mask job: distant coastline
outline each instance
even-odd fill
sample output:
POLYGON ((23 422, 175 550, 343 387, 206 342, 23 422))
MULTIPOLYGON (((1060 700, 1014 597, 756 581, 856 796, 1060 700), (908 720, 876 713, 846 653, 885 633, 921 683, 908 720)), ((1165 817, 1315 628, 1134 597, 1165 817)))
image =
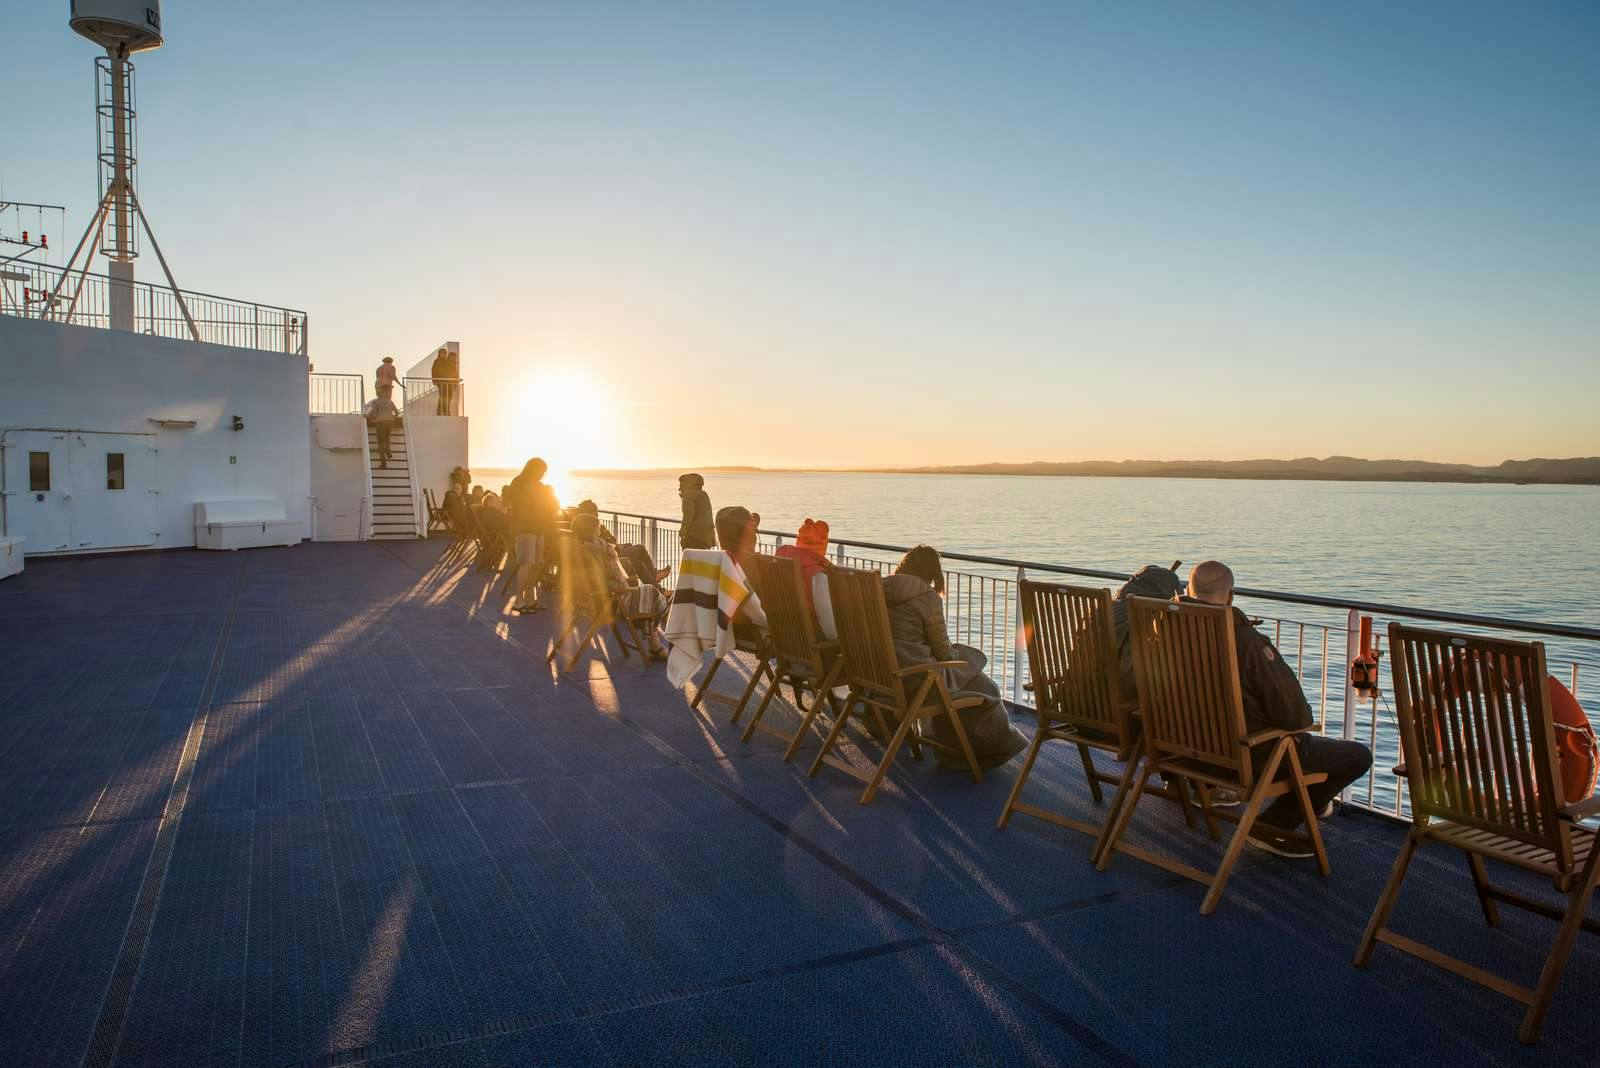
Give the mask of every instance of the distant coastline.
MULTIPOLYGON (((773 468, 719 465, 693 468, 703 473, 843 473, 1089 477, 1145 477, 1211 479, 1457 483, 1480 484, 1600 485, 1600 457, 1512 459, 1490 466, 1389 459, 1377 460, 1333 456, 1324 458, 1307 457, 1288 460, 1106 461, 1002 463, 908 467, 829 467, 773 468)), ((688 468, 655 468, 647 469, 576 469, 572 474, 590 477, 634 477, 676 474, 688 468)))

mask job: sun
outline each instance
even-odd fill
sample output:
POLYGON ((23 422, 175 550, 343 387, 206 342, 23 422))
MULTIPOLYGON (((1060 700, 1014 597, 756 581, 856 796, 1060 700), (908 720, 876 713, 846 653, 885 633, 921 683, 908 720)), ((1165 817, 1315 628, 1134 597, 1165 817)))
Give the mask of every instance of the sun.
POLYGON ((614 402, 608 389, 584 371, 568 367, 552 367, 530 374, 520 389, 519 417, 513 437, 522 457, 542 456, 550 467, 546 480, 562 501, 568 500, 571 470, 615 465, 617 450, 614 402))

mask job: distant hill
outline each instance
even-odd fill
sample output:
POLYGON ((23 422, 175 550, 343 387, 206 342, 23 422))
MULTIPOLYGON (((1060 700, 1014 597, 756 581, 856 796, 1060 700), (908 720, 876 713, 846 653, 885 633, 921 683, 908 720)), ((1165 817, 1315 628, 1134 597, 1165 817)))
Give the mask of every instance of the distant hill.
POLYGON ((747 466, 712 465, 668 469, 578 470, 573 474, 595 476, 675 476, 681 471, 694 470, 703 473, 742 473, 828 471, 851 473, 1023 475, 1035 476, 1209 478, 1273 480, 1372 481, 1535 484, 1600 484, 1600 457, 1509 460, 1493 467, 1397 459, 1372 460, 1342 456, 1308 457, 1286 460, 1106 461, 1002 463, 891 468, 766 468, 747 466))
POLYGON ((1372 460, 1341 456, 1321 458, 1306 457, 1287 460, 1189 461, 1112 461, 994 463, 869 470, 896 473, 1033 475, 1107 477, 1228 478, 1234 479, 1494 483, 1585 484, 1600 485, 1600 457, 1509 460, 1493 467, 1395 459, 1372 460))

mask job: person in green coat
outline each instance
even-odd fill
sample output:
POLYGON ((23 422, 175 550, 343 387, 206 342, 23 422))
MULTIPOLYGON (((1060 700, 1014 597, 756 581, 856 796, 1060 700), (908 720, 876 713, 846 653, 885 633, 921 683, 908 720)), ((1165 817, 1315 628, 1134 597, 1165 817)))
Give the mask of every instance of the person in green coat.
POLYGON ((700 474, 690 473, 679 476, 679 493, 682 500, 682 519, 680 531, 680 542, 683 549, 711 549, 716 547, 713 509, 708 495, 704 489, 704 479, 700 474))

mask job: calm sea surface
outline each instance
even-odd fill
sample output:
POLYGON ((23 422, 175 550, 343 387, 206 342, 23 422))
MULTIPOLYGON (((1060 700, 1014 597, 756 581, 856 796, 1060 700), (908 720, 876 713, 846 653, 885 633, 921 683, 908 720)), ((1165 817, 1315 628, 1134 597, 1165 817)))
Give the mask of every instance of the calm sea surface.
MULTIPOLYGON (((806 473, 708 474, 706 487, 715 507, 740 503, 761 513, 765 528, 793 531, 806 516, 826 519, 837 537, 905 545, 923 541, 945 550, 1123 571, 1146 564, 1219 558, 1232 566, 1241 585, 1518 618, 1600 627, 1600 488, 1388 483, 806 473)), ((673 478, 654 476, 571 477, 560 489, 565 504, 590 496, 604 509, 676 517, 680 510, 673 478)), ((1600 698, 1600 649, 1550 639, 1552 670, 1566 677, 1556 658, 1581 659, 1585 704, 1600 698)), ((1284 605, 1271 613, 1343 629, 1343 614, 1284 605)), ((511 476, 480 469, 477 479, 494 488, 511 476)))

